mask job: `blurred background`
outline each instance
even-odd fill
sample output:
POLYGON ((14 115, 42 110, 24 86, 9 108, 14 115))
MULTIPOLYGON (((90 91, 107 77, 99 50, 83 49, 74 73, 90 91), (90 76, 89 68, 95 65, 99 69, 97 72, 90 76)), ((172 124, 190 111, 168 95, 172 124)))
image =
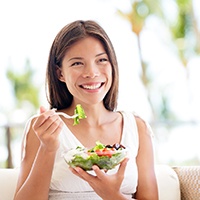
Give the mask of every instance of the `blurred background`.
POLYGON ((97 21, 107 32, 114 46, 117 55, 120 73, 120 85, 118 110, 126 110, 136 112, 150 123, 154 132, 154 138, 156 162, 173 166, 180 165, 200 165, 200 159, 200 83, 200 0, 194 0, 83 0, 36 0, 32 1, 20 0, 10 0, 4 1, 0 0, 0 23, 1 27, 0 36, 0 138, 0 168, 18 167, 20 163, 21 144, 24 126, 29 117, 37 113, 40 105, 48 107, 46 100, 44 83, 46 66, 50 47, 55 36, 62 27, 73 20, 81 19, 85 20, 90 19, 97 21))

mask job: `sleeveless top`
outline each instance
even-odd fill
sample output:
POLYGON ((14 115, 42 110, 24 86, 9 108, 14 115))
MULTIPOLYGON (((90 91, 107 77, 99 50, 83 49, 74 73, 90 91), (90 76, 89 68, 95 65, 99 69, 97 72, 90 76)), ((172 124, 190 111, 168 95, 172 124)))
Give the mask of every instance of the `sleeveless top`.
MULTIPOLYGON (((88 183, 72 173, 69 168, 63 157, 63 153, 72 148, 79 146, 84 147, 80 142, 73 134, 65 124, 59 136, 60 138, 60 146, 57 151, 53 171, 50 186, 49 196, 49 200, 76 200, 80 199, 95 200, 102 200, 94 191, 88 183)), ((138 180, 138 174, 136 162, 136 157, 138 153, 139 142, 138 135, 138 131, 136 121, 133 113, 125 112, 120 112, 123 117, 123 125, 121 141, 120 143, 128 149, 128 154, 129 160, 126 167, 123 181, 120 189, 123 194, 128 198, 126 199, 132 199, 132 196, 136 191, 138 180)), ((117 166, 113 169, 107 171, 107 174, 112 174, 117 172, 119 166, 117 166)), ((93 171, 89 171, 89 173, 93 173, 93 171)), ((26 138, 25 141, 26 144, 26 138)))

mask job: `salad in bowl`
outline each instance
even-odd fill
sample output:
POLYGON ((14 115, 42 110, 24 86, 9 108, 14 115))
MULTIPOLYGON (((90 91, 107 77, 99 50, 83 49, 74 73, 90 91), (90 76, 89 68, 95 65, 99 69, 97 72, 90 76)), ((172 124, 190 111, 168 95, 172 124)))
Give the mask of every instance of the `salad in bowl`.
POLYGON ((114 168, 116 166, 121 162, 122 162, 127 155, 127 151, 125 147, 122 145, 117 143, 113 145, 105 145, 98 141, 97 141, 95 146, 93 148, 89 149, 82 147, 79 146, 74 149, 72 149, 63 154, 64 159, 69 166, 73 168, 78 166, 87 171, 88 170, 92 170, 92 165, 96 165, 101 169, 109 170, 114 168))

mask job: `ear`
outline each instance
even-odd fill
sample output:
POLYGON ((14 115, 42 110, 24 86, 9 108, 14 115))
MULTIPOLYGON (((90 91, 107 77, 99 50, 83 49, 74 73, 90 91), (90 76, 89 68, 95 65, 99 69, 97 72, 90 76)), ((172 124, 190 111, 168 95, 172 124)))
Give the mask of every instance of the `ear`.
POLYGON ((59 67, 57 67, 56 71, 58 79, 62 82, 65 82, 64 75, 63 77, 62 69, 59 67))

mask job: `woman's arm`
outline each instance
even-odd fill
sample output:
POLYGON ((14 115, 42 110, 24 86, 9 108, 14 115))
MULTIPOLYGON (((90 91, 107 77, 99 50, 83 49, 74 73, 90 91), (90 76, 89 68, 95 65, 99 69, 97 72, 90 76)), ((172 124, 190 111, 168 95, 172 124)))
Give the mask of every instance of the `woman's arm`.
POLYGON ((55 157, 57 148, 58 148, 59 144, 58 136, 61 130, 62 126, 62 122, 59 117, 54 111, 47 111, 41 110, 42 114, 34 120, 31 124, 30 129, 26 137, 26 143, 24 155, 21 164, 19 177, 14 200, 24 200, 29 199, 29 200, 33 199, 42 200, 48 199, 49 188, 54 162, 55 157))
POLYGON ((139 137, 139 147, 138 154, 136 160, 138 168, 138 184, 137 191, 135 195, 135 198, 139 200, 158 200, 158 192, 156 178, 154 168, 154 155, 153 150, 152 137, 151 132, 144 121, 140 118, 136 116, 136 122, 138 127, 139 137))

